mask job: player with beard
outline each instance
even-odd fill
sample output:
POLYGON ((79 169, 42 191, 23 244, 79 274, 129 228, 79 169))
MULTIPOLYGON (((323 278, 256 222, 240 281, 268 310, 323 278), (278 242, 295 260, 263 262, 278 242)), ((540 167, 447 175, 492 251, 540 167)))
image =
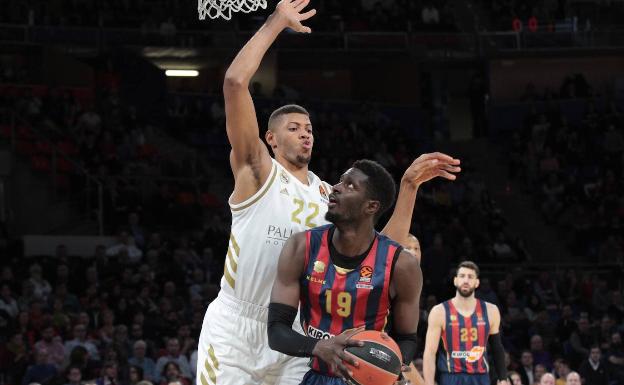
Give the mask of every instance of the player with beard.
POLYGON ((433 307, 429 315, 423 363, 425 385, 434 385, 437 370, 439 385, 490 385, 486 343, 489 344, 498 378, 498 385, 508 385, 504 350, 499 332, 500 320, 500 313, 496 305, 475 298, 475 291, 479 284, 479 268, 474 262, 464 261, 459 264, 454 279, 454 284, 457 290, 454 298, 433 307))

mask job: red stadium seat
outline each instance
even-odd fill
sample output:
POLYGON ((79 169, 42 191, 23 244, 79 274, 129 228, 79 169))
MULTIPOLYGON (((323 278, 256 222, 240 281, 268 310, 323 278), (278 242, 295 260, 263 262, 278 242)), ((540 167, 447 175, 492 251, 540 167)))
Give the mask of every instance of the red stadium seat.
POLYGON ((70 189, 70 187, 69 176, 60 174, 56 176, 55 184, 56 182, 56 187, 65 191, 70 189))
POLYGON ((35 147, 33 143, 29 141, 23 140, 18 140, 16 144, 16 150, 18 154, 29 156, 33 155, 35 152, 35 147))
POLYGON ((6 138, 10 138, 12 134, 12 130, 10 125, 0 125, 0 134, 1 136, 6 138))
POLYGON ((33 156, 31 159, 31 164, 33 168, 37 171, 45 172, 49 172, 51 168, 50 166, 50 162, 48 158, 44 156, 33 156))
POLYGON ((36 142, 35 143, 35 150, 37 154, 43 154, 48 155, 52 153, 52 147, 50 143, 48 142, 44 142, 38 141, 36 142))
POLYGON ((146 145, 139 146, 138 149, 138 153, 139 157, 145 159, 150 158, 157 154, 158 152, 156 148, 150 144, 144 144, 146 145))
POLYGON ((189 192, 180 192, 177 197, 178 203, 179 203, 183 205, 192 205, 192 204, 196 203, 195 195, 193 193, 189 192))
POLYGON ((57 157, 57 171, 63 173, 70 173, 73 169, 73 165, 63 157, 59 157, 58 159, 57 157))
POLYGON ((21 126, 17 128, 17 138, 20 139, 32 139, 35 137, 34 136, 31 129, 27 126, 21 126))
POLYGON ((78 152, 77 148, 71 141, 67 140, 62 140, 57 143, 57 145, 62 152, 68 155, 74 155, 78 152))
POLYGON ((220 207, 221 203, 216 195, 213 194, 208 192, 202 192, 200 196, 200 205, 204 207, 215 208, 220 207))

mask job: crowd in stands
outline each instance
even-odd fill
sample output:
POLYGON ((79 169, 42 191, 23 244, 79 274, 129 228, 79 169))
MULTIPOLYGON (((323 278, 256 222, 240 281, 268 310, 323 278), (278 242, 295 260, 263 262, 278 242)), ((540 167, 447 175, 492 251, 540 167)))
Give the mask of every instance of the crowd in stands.
MULTIPOLYGON (((198 338, 206 306, 217 294, 229 232, 229 213, 219 198, 196 192, 188 185, 158 181, 164 165, 176 175, 189 169, 167 161, 152 143, 153 130, 163 130, 202 150, 214 168, 228 170, 223 104, 220 100, 198 98, 191 101, 172 98, 165 127, 148 127, 113 91, 90 102, 67 90, 18 87, 0 92, 0 131, 5 138, 15 113, 20 117, 18 142, 31 142, 31 147, 18 147, 24 156, 37 157, 49 152, 28 133, 28 126, 35 127, 106 184, 104 215, 107 234, 117 234, 118 240, 111 246, 93 245, 93 255, 73 255, 65 245, 58 245, 55 255, 25 258, 3 228, 0 237, 0 380, 5 384, 139 384, 142 380, 161 385, 194 383, 198 338), (145 195, 139 182, 118 177, 135 173, 148 174, 156 187, 145 195)), ((419 333, 422 350, 427 317, 432 306, 453 296, 452 277, 456 263, 466 259, 497 267, 495 272, 485 269, 477 296, 500 306, 504 344, 509 354, 509 368, 515 371, 524 385, 538 385, 546 373, 552 373, 558 382, 574 369, 590 384, 609 385, 624 383, 624 304, 619 270, 601 272, 569 270, 547 271, 500 267, 531 262, 531 256, 522 239, 508 229, 506 217, 491 196, 482 178, 472 168, 469 159, 463 159, 461 178, 454 182, 434 181, 421 188, 412 229, 423 245, 422 266, 425 278, 419 333)), ((544 111, 536 109, 526 116, 525 130, 514 135, 510 144, 511 174, 532 191, 546 219, 571 234, 570 241, 575 251, 610 264, 624 261, 621 222, 624 215, 622 114, 613 103, 595 97, 583 79, 569 78, 557 94, 559 98, 588 97, 585 116, 581 122, 570 122, 552 101, 544 111)), ((389 169, 397 181, 416 155, 432 150, 423 134, 418 147, 407 147, 405 138, 418 131, 382 106, 366 102, 353 106, 307 101, 282 86, 271 98, 256 96, 260 127, 265 127, 271 110, 288 102, 298 102, 308 108, 318 133, 311 169, 330 183, 338 180, 340 173, 358 158, 373 158, 389 169)), ((361 7, 342 1, 325 1, 319 5, 344 16, 347 29, 395 26, 398 18, 421 18, 423 24, 442 24, 452 16, 448 4, 398 1, 362 2, 361 7)), ((129 17, 176 9, 171 1, 168 8, 145 2, 100 2, 109 6, 101 12, 79 8, 92 2, 33 2, 35 23, 79 25, 130 25, 129 17)), ((1 21, 28 16, 22 2, 0 2, 1 21)), ((182 29, 195 21, 194 7, 181 20, 175 11, 170 22, 182 29)), ((535 100, 537 93, 529 88, 526 101, 535 100)), ((230 178, 219 183, 233 185, 230 178)))
MULTIPOLYGON (((399 181, 403 173, 418 155, 432 151, 431 141, 423 123, 414 125, 415 115, 411 110, 406 117, 398 114, 390 108, 374 103, 332 103, 307 100, 292 90, 285 91, 280 86, 269 99, 257 90, 253 92, 260 129, 262 136, 270 114, 275 108, 288 103, 295 102, 305 107, 310 113, 313 126, 317 128, 315 139, 315 147, 310 168, 323 179, 331 182, 339 180, 341 173, 357 159, 370 158, 380 162, 399 181), (412 144, 408 147, 405 139, 409 137, 412 144)), ((435 181, 423 187, 419 197, 418 219, 414 223, 416 234, 427 245, 439 244, 441 248, 437 257, 439 271, 446 275, 451 265, 462 256, 462 250, 468 258, 478 254, 484 260, 495 262, 518 262, 530 258, 522 240, 508 231, 504 214, 490 196, 483 180, 472 169, 469 160, 464 159, 462 176, 458 181, 451 183, 435 181)), ((224 113, 222 100, 174 94, 170 103, 168 127, 170 132, 211 157, 211 164, 224 169, 229 168, 229 146, 224 128, 224 113)))
MULTIPOLYGON (((201 225, 201 213, 203 209, 210 209, 220 204, 208 190, 209 186, 195 180, 194 175, 207 175, 192 152, 176 154, 171 152, 163 154, 154 141, 154 127, 138 119, 135 108, 120 102, 119 95, 114 90, 102 97, 95 97, 82 89, 8 85, 0 87, 0 133, 6 144, 15 139, 16 152, 30 163, 35 171, 49 175, 56 163, 56 186, 73 196, 84 192, 86 179, 79 167, 103 183, 104 224, 106 233, 114 233, 119 225, 125 221, 129 212, 144 212, 150 222, 169 228, 187 229, 201 225)), ((97 202, 97 191, 91 191, 91 201, 97 202)))
POLYGON ((537 23, 535 28, 540 31, 552 31, 565 29, 567 31, 575 30, 579 31, 612 27, 621 24, 621 20, 617 16, 624 8, 621 2, 604 2, 560 1, 532 0, 528 1, 512 0, 482 0, 477 2, 486 12, 484 21, 490 30, 510 30, 514 19, 521 21, 525 29, 528 29, 529 19, 534 18, 537 23))
POLYGON ((527 92, 526 100, 532 106, 525 116, 522 132, 514 132, 509 143, 510 176, 518 180, 534 198, 546 221, 559 227, 568 240, 571 251, 576 255, 583 255, 589 260, 621 265, 624 261, 624 238, 621 231, 624 218, 624 122, 622 113, 615 100, 604 95, 596 95, 580 76, 567 78, 558 93, 550 91, 545 92, 544 101, 536 103, 536 91, 527 92), (583 103, 584 112, 581 119, 572 119, 561 108, 564 99, 576 98, 575 103, 583 103))
MULTIPOLYGON (((65 245, 58 245, 55 255, 25 258, 14 250, 9 254, 5 240, 0 245, 3 260, 0 273, 0 376, 6 384, 137 384, 142 380, 164 385, 173 383, 192 384, 197 362, 197 342, 207 304, 215 297, 229 231, 225 215, 208 220, 203 229, 181 236, 172 236, 152 230, 135 212, 120 231, 118 243, 109 246, 95 245, 93 255, 72 255, 65 245)), ((509 369, 517 372, 525 385, 540 384, 540 377, 549 372, 562 379, 569 371, 576 370, 591 384, 615 385, 624 380, 624 351, 620 336, 624 329, 624 309, 620 272, 580 272, 576 270, 538 271, 521 268, 506 269, 499 266, 495 272, 485 270, 476 296, 500 306, 504 344, 509 355, 509 369)), ((449 196, 436 202, 427 194, 418 203, 415 232, 421 236, 424 248, 422 260, 425 282, 422 299, 419 334, 422 350, 428 312, 434 304, 452 297, 451 275, 456 261, 469 258, 481 263, 489 262, 473 244, 459 220, 448 220, 447 213, 458 209, 449 196), (427 240, 429 224, 436 232, 432 241, 427 240)))
MULTIPOLYGON (((164 186, 152 200, 143 200, 130 188, 120 193, 115 207, 117 243, 107 248, 95 245, 93 256, 69 256, 66 246, 59 245, 56 255, 31 259, 25 265, 19 253, 14 253, 3 267, 0 312, 4 320, 3 338, 6 342, 2 362, 12 363, 2 368, 6 383, 35 382, 57 384, 93 380, 98 384, 135 384, 142 378, 157 384, 192 383, 196 361, 196 343, 207 303, 214 297, 222 269, 229 223, 227 211, 213 210, 198 223, 182 223, 165 230, 163 223, 173 224, 187 212, 177 215, 175 209, 167 209, 170 193, 164 186)), ((472 169, 469 160, 464 160, 462 177, 457 182, 439 181, 430 183, 420 190, 413 230, 423 244, 423 266, 426 282, 423 296, 422 339, 428 309, 437 301, 448 297, 453 266, 460 260, 472 259, 478 262, 501 264, 526 261, 531 258, 520 239, 509 233, 504 215, 491 198, 485 185, 472 169)), ((301 101, 293 98, 309 108, 314 124, 319 128, 312 170, 328 181, 338 180, 340 171, 360 157, 371 157, 389 168, 397 180, 416 155, 427 150, 426 140, 421 141, 420 148, 406 148, 405 137, 414 134, 406 131, 400 119, 376 104, 352 107, 301 101)), ((207 146, 224 146, 223 105, 213 102, 181 103, 192 108, 187 109, 171 104, 168 126, 183 137, 182 127, 192 131, 201 127, 215 142, 207 146)), ((258 99, 259 119, 263 128, 272 109, 290 99, 281 89, 274 98, 258 99)), ((509 335, 512 346, 522 347, 523 337, 509 335)), ((94 117, 85 120, 100 127, 104 124, 94 117)), ((215 167, 228 167, 225 156, 215 167)), ((491 295, 485 278, 482 291, 491 295)), ((27 98, 23 105, 32 104, 32 98, 27 98)), ((84 114, 96 116, 98 112, 90 111, 84 114)))
POLYGON ((15 54, 9 55, 0 55, 0 83, 7 83, 18 84, 33 80, 34 71, 32 69, 33 58, 26 55, 19 55, 15 54))
POLYGON ((150 127, 138 121, 134 107, 122 104, 117 93, 113 92, 96 103, 92 97, 84 96, 77 98, 75 90, 70 88, 26 87, 3 87, 1 97, 3 114, 2 119, 4 124, 10 123, 10 114, 15 112, 18 117, 18 125, 34 127, 42 132, 54 142, 63 142, 62 147, 66 155, 75 156, 83 160, 83 166, 92 173, 107 174, 155 174, 150 168, 155 167, 158 159, 158 154, 154 146, 150 144, 150 127))
MULTIPOLYGON (((228 212, 218 205, 207 213, 197 209, 194 204, 183 204, 168 184, 161 184, 154 195, 144 197, 133 183, 122 183, 113 177, 150 164, 151 158, 144 159, 137 155, 142 143, 148 143, 151 133, 133 115, 131 109, 122 107, 114 92, 89 104, 68 90, 12 86, 3 89, 0 118, 4 128, 18 116, 22 125, 36 127, 57 143, 67 141, 70 154, 99 178, 108 180, 104 216, 112 218, 105 231, 118 236, 117 243, 108 247, 94 245, 93 255, 72 255, 64 245, 59 245, 54 256, 34 257, 24 264, 24 258, 17 248, 4 249, 0 285, 1 371, 5 384, 26 384, 33 382, 56 384, 93 380, 98 384, 135 384, 142 378, 157 384, 167 384, 177 379, 183 384, 193 382, 196 343, 207 303, 214 297, 222 269, 229 228, 228 212)), ((465 160, 463 176, 456 182, 439 181, 428 184, 419 194, 418 207, 413 229, 424 245, 423 269, 427 278, 427 296, 437 295, 440 299, 449 287, 436 278, 446 276, 458 260, 468 258, 483 262, 523 261, 529 257, 520 240, 508 233, 503 213, 495 205, 483 183, 465 160)), ((257 97, 260 126, 265 127, 270 113, 276 106, 295 100, 309 108, 315 126, 319 127, 314 160, 310 168, 329 182, 338 180, 340 172, 358 158, 371 157, 386 166, 398 180, 415 156, 429 150, 427 137, 385 107, 373 103, 357 104, 308 103, 286 87, 280 87, 271 98, 257 97), (419 147, 407 148, 404 138, 420 134, 419 147)), ((167 126, 183 138, 184 130, 201 130, 214 141, 202 148, 226 146, 226 151, 213 166, 227 168, 227 151, 221 101, 171 104, 167 126)), ((220 183, 233 184, 229 178, 220 183)))
MULTIPOLYGON (((212 28, 216 23, 199 22, 196 5, 184 4, 169 0, 145 1, 70 1, 52 2, 36 0, 28 2, 14 1, 5 1, 0 4, 0 22, 37 25, 94 26, 128 28, 140 28, 146 32, 159 32, 166 36, 175 35, 177 31, 212 28)), ((320 0, 312 5, 324 16, 312 19, 310 23, 315 30, 334 31, 338 28, 351 31, 374 30, 408 30, 408 25, 415 30, 450 31, 455 30, 453 23, 452 2, 445 0, 408 1, 404 0, 365 0, 350 2, 335 0, 320 0)), ((251 15, 240 14, 235 16, 230 25, 238 25, 239 30, 253 29, 257 27, 258 17, 263 18, 273 11, 271 3, 266 11, 260 10, 251 15)))
POLYGON ((120 234, 119 242, 108 247, 95 245, 93 255, 69 255, 66 245, 58 245, 55 256, 35 257, 25 262, 19 254, 8 256, 4 247, 0 287, 0 376, 5 384, 82 384, 86 381, 97 384, 136 384, 143 379, 155 384, 168 384, 176 381, 191 385, 197 362, 197 342, 207 304, 217 294, 215 286, 223 267, 222 258, 216 258, 213 249, 223 249, 228 230, 220 218, 188 236, 173 238, 145 230, 137 214, 131 214, 127 225, 120 234))
MULTIPOLYGON (((501 312, 501 331, 506 352, 507 368, 514 385, 543 385, 566 384, 566 378, 573 371, 579 373, 584 385, 618 385, 624 381, 624 347, 621 342, 624 331, 624 305, 620 275, 619 271, 599 274, 588 271, 580 273, 574 269, 528 271, 520 267, 508 270, 499 276, 502 270, 482 274, 479 288, 476 293, 477 298, 496 304, 501 312)), ((420 317, 419 335, 423 342, 430 308, 441 301, 449 298, 455 294, 448 278, 445 282, 447 290, 436 295, 431 293, 431 284, 425 284, 421 302, 425 304, 420 317)), ((422 360, 417 358, 416 367, 421 368, 422 360)), ((424 264, 427 257, 426 253, 423 257, 424 264)), ((425 279, 427 274, 423 268, 425 279)))
MULTIPOLYGON (((242 30, 253 30, 272 10, 272 3, 266 11, 261 9, 251 14, 237 14, 230 23, 220 22, 199 22, 196 7, 169 0, 108 1, 67 1, 51 2, 40 0, 27 1, 5 1, 0 4, 0 23, 10 23, 36 25, 52 25, 124 28, 140 28, 145 32, 156 32, 170 39, 180 31, 196 29, 229 28, 233 26, 242 30)), ((312 4, 323 17, 314 18, 308 22, 316 31, 412 31, 447 32, 458 31, 455 24, 454 3, 447 0, 361 0, 348 2, 337 0, 320 0, 312 4)), ((508 0, 476 0, 472 6, 476 15, 483 11, 477 24, 480 30, 512 30, 512 20, 518 19, 526 26, 530 18, 535 17, 539 30, 556 30, 558 23, 574 24, 576 29, 592 29, 594 25, 607 26, 622 24, 617 17, 623 6, 619 1, 583 2, 535 0, 530 1, 508 0)))

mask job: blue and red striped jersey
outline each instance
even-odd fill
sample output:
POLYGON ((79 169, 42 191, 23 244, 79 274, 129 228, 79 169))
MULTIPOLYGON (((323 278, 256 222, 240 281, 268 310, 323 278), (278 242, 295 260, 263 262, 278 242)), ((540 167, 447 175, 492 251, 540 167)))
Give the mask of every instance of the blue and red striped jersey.
MULTIPOLYGON (((333 265, 330 253, 330 236, 333 225, 327 225, 306 231, 306 249, 304 273, 301 278, 300 313, 303 330, 309 336, 320 339, 338 335, 344 331, 364 325, 367 330, 386 330, 390 307, 390 283, 393 261, 402 248, 399 244, 382 235, 377 233, 370 250, 357 268, 350 270, 342 269, 333 265)), ((331 374, 326 364, 317 358, 312 358, 311 369, 327 374, 331 374)))
POLYGON ((488 373, 489 369, 486 357, 486 350, 490 327, 487 311, 486 302, 478 299, 475 309, 471 316, 465 317, 458 312, 451 300, 444 302, 445 316, 445 326, 441 334, 443 349, 438 349, 437 370, 444 373, 456 373, 479 374, 488 373))

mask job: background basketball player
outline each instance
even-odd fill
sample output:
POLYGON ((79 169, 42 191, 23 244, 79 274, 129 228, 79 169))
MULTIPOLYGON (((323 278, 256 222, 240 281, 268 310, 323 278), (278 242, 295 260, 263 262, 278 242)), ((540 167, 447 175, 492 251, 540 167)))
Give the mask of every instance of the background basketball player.
POLYGON ((383 331, 389 327, 387 318, 392 317, 391 333, 401 349, 404 364, 410 364, 416 351, 419 302, 422 286, 422 273, 418 262, 413 255, 403 250, 399 244, 373 230, 375 222, 394 202, 395 186, 390 174, 376 162, 365 160, 355 162, 352 168, 343 174, 339 183, 333 187, 326 218, 331 224, 293 235, 286 244, 280 256, 277 276, 273 287, 269 309, 268 340, 272 348, 290 355, 302 357, 314 357, 309 371, 301 384, 341 384, 351 375, 342 360, 355 364, 354 357, 344 352, 345 346, 355 346, 359 342, 348 340, 355 332, 349 329, 362 328, 383 331), (307 336, 303 336, 292 329, 300 303, 301 320, 307 336))
MULTIPOLYGON (((407 238, 403 245, 406 251, 410 252, 411 254, 415 256, 419 263, 421 262, 421 254, 422 256, 419 240, 412 234, 408 234, 407 238)), ((413 362, 410 366, 410 370, 403 374, 408 382, 412 385, 424 385, 424 380, 420 371, 416 367, 413 362)))
POLYGON ((486 358, 487 349, 486 345, 489 341, 496 370, 501 379, 498 384, 508 385, 504 351, 499 333, 500 315, 497 306, 475 298, 475 291, 479 284, 479 267, 474 263, 467 260, 459 264, 454 280, 454 284, 457 290, 454 298, 433 307, 429 316, 424 355, 424 379, 426 385, 433 385, 436 369, 439 373, 439 385, 490 385, 489 368, 486 358), (438 352, 440 344, 442 348, 438 352))
POLYGON ((411 253, 417 258, 420 263, 421 259, 421 249, 419 240, 412 234, 409 234, 406 243, 404 243, 405 250, 411 253))
MULTIPOLYGON (((314 139, 311 122, 307 111, 300 106, 288 105, 277 109, 270 117, 265 138, 274 155, 274 160, 259 136, 259 129, 253 103, 248 86, 264 55, 279 33, 286 28, 299 32, 311 32, 300 23, 314 15, 314 10, 303 12, 309 0, 288 1, 279 2, 275 11, 238 54, 227 71, 223 87, 225 102, 227 135, 232 147, 230 162, 235 181, 234 190, 229 200, 232 216, 232 227, 220 293, 206 311, 198 348, 197 382, 203 385, 219 383, 234 384, 276 383, 285 384, 298 384, 307 369, 305 360, 293 358, 270 350, 266 337, 267 308, 279 253, 290 234, 327 223, 324 219, 331 187, 308 170, 314 139)), ((384 230, 392 237, 408 233, 415 198, 417 189, 421 183, 438 176, 453 180, 458 169, 459 161, 443 154, 435 153, 421 156, 406 171, 393 216, 384 230), (412 206, 412 211, 403 209, 412 206)))

